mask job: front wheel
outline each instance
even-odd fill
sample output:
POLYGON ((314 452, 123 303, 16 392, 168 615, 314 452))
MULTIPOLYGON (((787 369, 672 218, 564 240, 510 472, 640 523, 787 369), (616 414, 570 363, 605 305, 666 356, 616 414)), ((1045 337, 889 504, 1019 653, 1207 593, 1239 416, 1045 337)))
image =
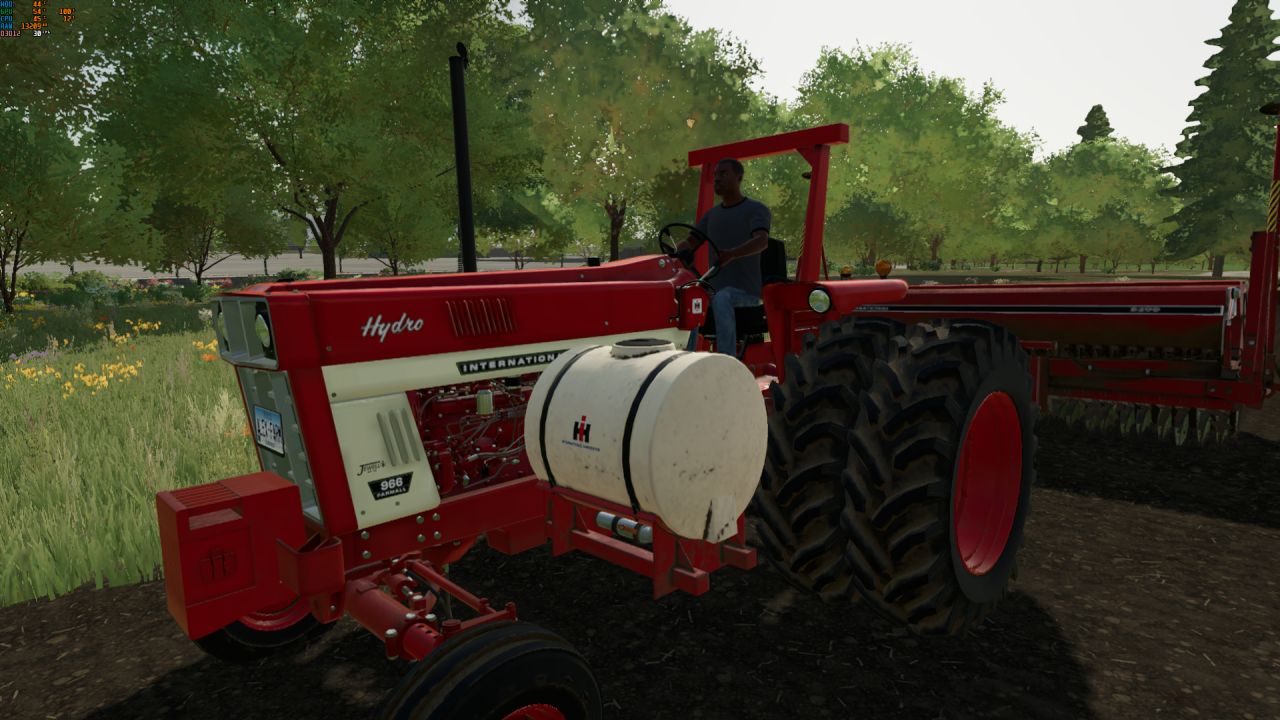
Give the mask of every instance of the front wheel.
POLYGON ((247 664, 277 653, 296 648, 332 629, 336 623, 321 624, 311 613, 307 602, 299 597, 281 608, 249 614, 221 629, 196 640, 196 644, 207 653, 224 661, 235 664, 247 664))
POLYGON ((526 622, 493 621, 451 638, 415 665, 387 699, 378 717, 384 720, 441 720, 466 718, 470 720, 600 720, 603 710, 597 683, 585 660, 567 641, 544 629, 526 622))

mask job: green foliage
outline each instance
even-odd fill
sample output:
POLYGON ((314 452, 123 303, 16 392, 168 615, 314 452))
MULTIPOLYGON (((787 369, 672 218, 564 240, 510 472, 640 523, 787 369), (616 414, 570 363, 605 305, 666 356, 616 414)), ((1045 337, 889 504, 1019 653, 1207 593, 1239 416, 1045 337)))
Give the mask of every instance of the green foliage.
MULTIPOLYGON (((845 227, 866 227, 862 240, 839 232, 831 239, 877 256, 925 254, 936 259, 947 237, 964 238, 969 246, 982 242, 1001 249, 1012 244, 1022 231, 1018 209, 1033 167, 1031 140, 1002 125, 993 114, 1002 97, 992 86, 986 86, 978 96, 969 94, 960 80, 925 73, 905 47, 889 45, 873 49, 824 50, 815 68, 803 77, 794 118, 802 126, 822 124, 836 117, 850 125, 850 143, 833 148, 827 208, 829 216, 838 220, 845 213, 845 227)), ((803 202, 803 196, 793 195, 797 205, 803 202)))
POLYGON ((687 150, 749 137, 755 104, 748 83, 759 69, 742 47, 711 31, 696 32, 682 19, 663 13, 658 0, 530 0, 525 7, 532 26, 520 61, 529 71, 529 105, 533 131, 543 144, 541 174, 561 203, 572 210, 580 237, 609 237, 610 257, 616 259, 624 230, 633 236, 672 220, 673 196, 680 197, 681 216, 688 220, 699 174, 687 167, 687 150))
POLYGON ((11 355, 20 356, 29 352, 45 350, 53 345, 63 348, 91 348, 106 340, 109 325, 118 333, 129 332, 132 323, 160 323, 159 328, 152 329, 146 334, 165 334, 194 331, 202 324, 196 313, 199 307, 185 303, 179 294, 177 302, 141 302, 131 305, 105 305, 97 308, 91 305, 39 306, 18 310, 12 315, 0 315, 0 361, 11 355))
MULTIPOLYGON (((201 360, 205 352, 192 345, 210 341, 214 334, 196 319, 196 305, 133 309, 112 318, 118 331, 127 331, 126 319, 163 319, 161 327, 121 347, 103 339, 104 332, 84 328, 97 317, 51 312, 39 332, 49 331, 59 341, 73 337, 65 332, 86 333, 69 346, 31 363, 3 362, 0 402, 5 409, 5 426, 20 431, 0 433, 0 496, 0 527, 21 552, 8 554, 0 569, 0 606, 68 593, 87 583, 117 587, 151 579, 162 558, 156 536, 155 489, 190 486, 258 469, 234 373, 225 362, 201 360), (76 391, 67 397, 63 382, 71 382, 76 391), (46 365, 62 377, 43 371, 46 365)), ((0 359, 12 353, 0 339, 0 359)), ((20 313, 24 329, 32 323, 20 313)))
POLYGON ((468 75, 473 170, 479 204, 509 179, 522 180, 519 164, 529 164, 530 142, 522 144, 504 56, 518 27, 501 21, 506 5, 489 0, 435 0, 390 4, 374 12, 364 3, 301 1, 285 13, 271 0, 225 3, 194 3, 158 12, 153 1, 135 0, 119 3, 104 31, 106 60, 119 69, 109 76, 103 90, 111 134, 159 145, 148 157, 156 168, 172 168, 167 177, 190 179, 164 186, 197 189, 181 202, 203 204, 216 220, 220 189, 245 184, 261 193, 250 205, 285 213, 308 231, 323 254, 326 277, 335 274, 338 247, 364 209, 391 191, 419 190, 422 199, 441 191, 443 184, 428 182, 452 164, 452 147, 439 130, 450 126, 447 61, 458 39, 468 42, 476 59, 468 75))
POLYGON ((437 190, 425 193, 426 187, 389 189, 384 196, 371 203, 363 212, 360 223, 355 226, 349 241, 351 254, 346 257, 365 256, 376 258, 395 275, 411 264, 418 263, 456 251, 456 240, 446 230, 456 212, 456 200, 443 185, 452 185, 451 178, 433 178, 431 184, 437 190), (452 239, 453 248, 448 247, 452 239))
POLYGON ((70 287, 64 276, 52 273, 31 272, 22 274, 18 281, 18 290, 34 294, 39 293, 46 293, 53 290, 70 287))
POLYGON ((941 260, 918 260, 907 264, 908 270, 919 271, 938 271, 942 269, 943 264, 941 260))
POLYGON ((204 302, 220 291, 220 289, 203 284, 193 284, 182 286, 180 292, 181 296, 187 300, 195 302, 204 302))
POLYGON ((87 270, 68 275, 65 281, 70 285, 82 291, 90 291, 99 288, 104 288, 112 286, 112 281, 110 277, 100 271, 94 270, 87 270))
POLYGON ((308 270, 291 268, 287 268, 275 273, 272 277, 272 281, 296 281, 303 280, 316 279, 320 276, 314 270, 308 270))
POLYGON ((145 294, 146 298, 154 302, 166 303, 179 302, 185 300, 184 294, 180 288, 169 285, 156 285, 146 289, 145 294))
MULTIPOLYGON (((686 167, 689 149, 835 122, 850 124, 850 144, 833 147, 825 235, 829 256, 854 259, 917 258, 916 268, 964 257, 986 266, 997 259, 1103 257, 1106 264, 1158 255, 1170 226, 1151 219, 1161 206, 1142 194, 1158 183, 1159 156, 1130 154, 1140 171, 1108 160, 1032 161, 1033 139, 998 122, 1001 94, 991 85, 970 91, 960 80, 927 72, 904 46, 824 50, 803 81, 796 103, 782 103, 750 88, 760 68, 744 47, 717 31, 696 31, 656 0, 529 0, 519 24, 500 0, 416 0, 370 11, 366 3, 299 1, 287 13, 273 0, 169 5, 148 0, 122 0, 72 31, 78 45, 0 56, 18 81, 0 90, 0 131, 14 142, 0 162, 0 270, 0 300, 16 301, 12 278, 34 262, 98 259, 137 264, 155 270, 182 266, 200 279, 229 252, 265 259, 296 243, 319 249, 330 277, 339 258, 377 257, 395 274, 458 250, 448 60, 458 39, 468 43, 471 59, 466 75, 477 232, 481 249, 503 247, 515 264, 563 253, 599 256, 625 246, 653 248, 652 233, 667 221, 693 221, 699 170, 686 167), (46 93, 28 77, 56 78, 76 89, 46 93), (1093 183, 1105 203, 1076 191, 1093 183)), ((1280 93, 1264 58, 1277 29, 1260 0, 1240 0, 1210 64, 1209 92, 1197 99, 1175 193, 1199 204, 1178 216, 1184 241, 1220 237, 1243 243, 1262 209, 1252 174, 1238 172, 1237 147, 1257 148, 1259 169, 1269 163, 1266 121, 1252 122, 1254 104, 1280 93)), ((805 160, 791 153, 748 163, 743 191, 773 208, 774 234, 798 251, 807 192, 805 160)), ((1094 106, 1079 131, 1087 146, 1115 142, 1104 109, 1094 106)), ((103 300, 83 293, 65 299, 92 304, 103 300)))
POLYGON ((1111 139, 1080 143, 1048 159, 1049 207, 1042 217, 1049 256, 1101 256, 1113 268, 1122 261, 1150 261, 1163 255, 1165 238, 1171 226, 1165 220, 1177 207, 1167 193, 1173 178, 1159 170, 1164 161, 1160 155, 1142 146, 1111 139))
POLYGON ((1085 124, 1077 129, 1077 133, 1080 137, 1082 143, 1112 137, 1113 129, 1102 105, 1098 104, 1093 106, 1086 115, 1085 124))
POLYGON ((1195 84, 1208 89, 1191 101, 1192 110, 1176 154, 1185 160, 1171 169, 1180 183, 1169 191, 1183 206, 1171 219, 1178 226, 1169 237, 1169 256, 1185 259, 1204 252, 1247 251, 1250 233, 1265 228, 1273 156, 1274 124, 1258 112, 1260 105, 1280 98, 1280 64, 1267 58, 1278 49, 1275 40, 1280 34, 1280 21, 1274 19, 1267 0, 1236 0, 1221 36, 1206 42, 1221 49, 1204 63, 1211 72, 1195 84))

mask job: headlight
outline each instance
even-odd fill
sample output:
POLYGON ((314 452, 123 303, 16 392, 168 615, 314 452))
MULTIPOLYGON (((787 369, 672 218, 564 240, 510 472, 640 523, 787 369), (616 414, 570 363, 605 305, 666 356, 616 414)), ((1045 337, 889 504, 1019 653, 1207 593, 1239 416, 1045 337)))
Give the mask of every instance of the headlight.
POLYGON ((262 345, 265 350, 270 350, 272 341, 270 329, 266 317, 262 314, 257 314, 255 322, 255 332, 262 345))
POLYGON ((808 304, 812 311, 819 313, 826 313, 831 307, 831 299, 828 293, 823 289, 820 288, 812 290, 808 297, 808 304))

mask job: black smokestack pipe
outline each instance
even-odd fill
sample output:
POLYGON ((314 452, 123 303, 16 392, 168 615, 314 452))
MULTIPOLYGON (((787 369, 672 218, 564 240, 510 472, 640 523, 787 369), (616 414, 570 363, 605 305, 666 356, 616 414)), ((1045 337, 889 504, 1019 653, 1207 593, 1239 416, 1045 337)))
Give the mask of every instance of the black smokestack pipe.
POLYGON ((468 63, 467 48, 461 43, 457 43, 458 55, 449 57, 450 67, 456 168, 460 218, 459 226, 462 272, 477 272, 477 262, 474 227, 465 98, 464 69, 468 63))

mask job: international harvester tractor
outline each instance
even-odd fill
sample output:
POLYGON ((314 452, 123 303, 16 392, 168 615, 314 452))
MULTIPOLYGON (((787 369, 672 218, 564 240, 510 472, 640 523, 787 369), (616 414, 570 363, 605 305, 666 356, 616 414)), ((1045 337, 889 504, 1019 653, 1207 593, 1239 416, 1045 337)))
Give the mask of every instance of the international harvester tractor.
POLYGON ((168 608, 187 635, 218 658, 247 662, 304 641, 348 615, 384 643, 387 656, 413 662, 382 711, 384 717, 444 719, 599 718, 600 691, 581 655, 556 634, 518 619, 514 603, 495 605, 453 582, 446 571, 480 541, 507 555, 549 545, 552 556, 578 550, 651 578, 653 595, 707 593, 712 573, 725 566, 750 570, 760 551, 795 587, 834 603, 859 598, 880 614, 921 634, 958 634, 990 613, 1013 577, 1033 482, 1038 410, 1064 409, 1131 431, 1205 440, 1230 434, 1241 406, 1257 406, 1272 391, 1276 275, 1276 192, 1268 232, 1254 234, 1252 274, 1239 280, 909 286, 897 279, 830 280, 824 273, 823 222, 830 147, 848 140, 848 126, 836 124, 690 152, 689 165, 701 170, 698 217, 712 205, 712 171, 717 161, 798 152, 810 166, 808 206, 794 274, 777 239, 762 256, 763 307, 738 309, 738 356, 681 350, 693 332, 702 351, 714 344, 705 253, 691 267, 677 260, 672 241, 696 229, 669 226, 660 233, 664 253, 588 267, 271 283, 220 294, 214 301, 218 348, 237 376, 261 471, 157 494, 168 608), (753 518, 754 542, 746 543, 746 515, 753 518))

